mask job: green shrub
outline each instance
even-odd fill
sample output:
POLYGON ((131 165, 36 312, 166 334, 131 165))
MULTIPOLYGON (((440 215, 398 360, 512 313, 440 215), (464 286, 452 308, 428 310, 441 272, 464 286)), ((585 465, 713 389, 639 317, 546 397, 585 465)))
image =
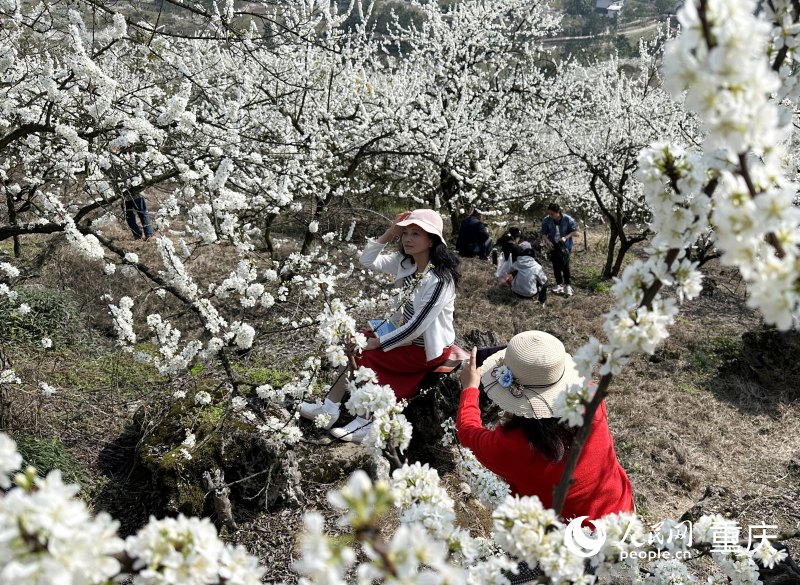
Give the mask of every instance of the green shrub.
POLYGON ((31 465, 35 467, 40 475, 44 476, 52 470, 61 470, 64 483, 78 483, 83 486, 88 484, 88 478, 79 464, 58 437, 52 437, 38 438, 25 435, 14 437, 19 451, 23 458, 24 466, 31 465))
POLYGON ((689 356, 690 364, 695 370, 706 371, 715 371, 729 367, 741 359, 742 351, 742 337, 724 334, 708 337, 690 351, 689 356))
POLYGON ((585 288, 593 292, 603 294, 610 292, 614 280, 603 278, 599 269, 593 267, 588 270, 585 276, 585 288))
POLYGON ((87 340, 87 329, 84 315, 80 310, 72 292, 68 290, 39 287, 22 287, 17 289, 19 297, 13 305, 5 296, 0 301, 0 338, 19 343, 38 344, 42 338, 47 337, 52 339, 56 345, 75 345, 87 340), (25 303, 30 307, 31 311, 23 315, 18 306, 25 303))

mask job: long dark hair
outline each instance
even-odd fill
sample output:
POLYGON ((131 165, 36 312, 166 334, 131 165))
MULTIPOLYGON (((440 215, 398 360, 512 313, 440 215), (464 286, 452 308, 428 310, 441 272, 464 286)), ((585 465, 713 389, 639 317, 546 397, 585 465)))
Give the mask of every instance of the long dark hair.
POLYGON ((521 250, 519 246, 515 242, 514 236, 510 233, 506 233, 498 239, 497 244, 501 249, 504 259, 511 257, 512 261, 516 260, 521 250))
MULTIPOLYGON (((433 242, 430 252, 429 261, 434 267, 433 271, 443 280, 448 283, 453 283, 454 287, 457 287, 461 278, 461 274, 459 269, 460 259, 448 249, 439 236, 435 234, 428 233, 428 235, 433 242)), ((401 252, 404 256, 401 265, 408 260, 413 261, 413 257, 405 253, 401 244, 401 252)))
POLYGON ((556 418, 539 419, 533 418, 526 418, 513 415, 501 423, 503 427, 510 430, 520 428, 533 449, 542 453, 546 459, 555 462, 560 462, 567 454, 579 427, 572 427, 556 418))

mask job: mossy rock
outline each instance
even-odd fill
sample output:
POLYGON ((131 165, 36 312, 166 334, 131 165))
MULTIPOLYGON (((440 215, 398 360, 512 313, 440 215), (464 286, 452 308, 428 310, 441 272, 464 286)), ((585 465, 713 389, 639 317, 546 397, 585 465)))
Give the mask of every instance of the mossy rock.
MULTIPOLYGON (((272 440, 258 429, 260 419, 249 421, 232 408, 224 390, 218 390, 212 397, 212 403, 202 406, 195 404, 195 394, 191 393, 182 399, 175 399, 161 406, 160 411, 154 415, 151 408, 139 410, 134 418, 143 437, 135 452, 135 460, 147 470, 151 477, 153 488, 161 493, 165 509, 153 513, 183 513, 187 515, 209 515, 213 510, 203 482, 203 472, 221 469, 230 488, 234 511, 241 508, 260 509, 282 503, 296 502, 300 493, 298 467, 294 456, 284 445, 272 440), (195 446, 186 447, 187 428, 195 435, 195 446)), ((281 420, 288 420, 290 416, 288 412, 277 413, 281 420)))
POLYGON ((332 484, 344 480, 356 469, 363 469, 367 464, 369 457, 367 450, 362 446, 357 444, 344 442, 334 442, 322 450, 316 444, 311 452, 305 453, 299 461, 299 468, 304 480, 322 484, 332 484))

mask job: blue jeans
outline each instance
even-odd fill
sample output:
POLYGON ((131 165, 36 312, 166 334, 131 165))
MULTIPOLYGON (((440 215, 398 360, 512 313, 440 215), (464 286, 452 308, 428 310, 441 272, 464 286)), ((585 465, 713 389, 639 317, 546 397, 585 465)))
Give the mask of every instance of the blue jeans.
POLYGON ((142 238, 142 231, 139 227, 136 220, 137 214, 142 225, 145 237, 149 237, 153 235, 154 231, 152 225, 150 215, 147 210, 146 203, 144 197, 140 196, 132 199, 125 199, 126 221, 135 238, 142 238))

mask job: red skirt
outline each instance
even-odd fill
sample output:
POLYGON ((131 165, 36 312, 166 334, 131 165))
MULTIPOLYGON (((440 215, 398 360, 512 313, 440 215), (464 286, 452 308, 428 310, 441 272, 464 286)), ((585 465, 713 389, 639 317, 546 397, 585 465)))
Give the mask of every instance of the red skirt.
POLYGON ((380 384, 391 386, 398 400, 412 398, 419 393, 421 384, 426 374, 440 365, 448 359, 448 352, 444 351, 440 356, 427 362, 425 348, 415 345, 399 346, 386 352, 381 349, 363 351, 355 360, 358 365, 370 368, 375 371, 380 384))

